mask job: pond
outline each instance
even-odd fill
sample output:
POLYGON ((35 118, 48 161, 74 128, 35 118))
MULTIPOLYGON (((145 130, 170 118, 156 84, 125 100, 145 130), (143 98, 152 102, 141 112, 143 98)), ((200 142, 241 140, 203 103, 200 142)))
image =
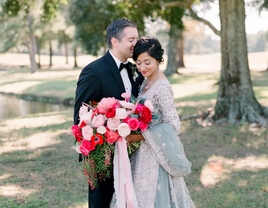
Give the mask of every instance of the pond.
POLYGON ((43 102, 33 101, 29 101, 18 98, 15 96, 9 96, 1 94, 0 95, 0 120, 6 118, 16 117, 21 116, 26 116, 32 114, 60 111, 69 110, 73 110, 73 106, 68 106, 61 104, 56 104, 43 102))

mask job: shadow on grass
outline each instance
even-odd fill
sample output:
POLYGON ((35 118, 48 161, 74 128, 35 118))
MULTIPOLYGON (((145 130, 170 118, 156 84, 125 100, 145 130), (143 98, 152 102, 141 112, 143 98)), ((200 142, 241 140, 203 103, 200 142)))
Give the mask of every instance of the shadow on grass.
MULTIPOLYGON (((255 207, 268 206, 267 193, 260 190, 265 182, 268 187, 268 181, 265 179, 267 175, 267 169, 262 169, 234 171, 229 174, 227 179, 223 179, 212 187, 205 187, 201 181, 201 173, 205 165, 209 164, 211 158, 223 157, 229 160, 236 160, 252 156, 257 157, 268 157, 267 152, 268 137, 267 136, 267 130, 251 131, 248 125, 242 126, 218 126, 216 125, 204 128, 190 125, 190 122, 183 122, 183 131, 180 136, 182 139, 187 157, 192 163, 192 173, 184 179, 197 208, 214 208, 216 207, 220 208, 224 207, 228 208, 255 207), (246 186, 243 186, 243 180, 246 180, 246 186), (238 185, 241 180, 242 186, 238 185)), ((228 168, 226 172, 230 172, 228 168)), ((220 160, 216 162, 221 162, 220 160)))
POLYGON ((7 190, 5 194, 0 194, 0 207, 75 207, 76 204, 87 203, 87 192, 88 188, 87 183, 84 179, 82 173, 81 165, 78 161, 78 155, 72 147, 73 145, 74 137, 67 134, 61 134, 56 139, 60 141, 59 143, 42 147, 29 151, 28 150, 8 152, 1 155, 0 161, 1 167, 5 167, 0 171, 2 178, 6 173, 7 175, 4 180, 0 178, 1 185, 7 190), (18 188, 16 195, 16 190, 8 192, 8 188, 14 186, 18 188))
POLYGON ((234 172, 228 175, 228 179, 219 182, 213 186, 205 187, 198 181, 193 179, 193 177, 198 178, 198 175, 192 174, 186 178, 186 183, 189 188, 189 184, 193 184, 190 191, 191 195, 194 200, 195 204, 198 208, 237 208, 262 208, 268 207, 268 194, 265 190, 267 189, 268 185, 268 181, 263 179, 267 177, 267 170, 263 169, 257 170, 242 170, 234 172))
MULTIPOLYGON (((192 163, 192 173, 185 178, 188 188, 197 208, 234 207, 257 207, 261 205, 265 206, 267 193, 262 193, 261 189, 264 183, 263 180, 268 171, 255 169, 254 171, 248 170, 234 171, 229 174, 229 178, 220 181, 212 187, 205 187, 201 182, 200 177, 202 170, 212 156, 220 156, 230 159, 235 159, 252 155, 258 156, 267 155, 267 146, 268 142, 267 131, 251 131, 247 125, 237 127, 231 126, 214 126, 205 128, 201 127, 193 126, 188 122, 182 122, 183 130, 181 136, 187 156, 192 163), (242 185, 246 182, 246 186, 242 185)), ((5 190, 0 196, 0 207, 75 207, 79 204, 86 204, 88 187, 86 182, 82 174, 81 164, 77 162, 79 156, 72 147, 75 138, 70 134, 64 133, 58 135, 54 138, 58 143, 41 147, 31 150, 29 149, 9 152, 1 154, 0 161, 0 178, 1 188, 5 190)), ((57 131, 63 129, 70 129, 72 122, 68 121, 61 124, 55 124, 42 127, 32 128, 25 128, 23 134, 23 138, 40 132, 53 131, 57 131)), ((19 131, 14 134, 20 135, 19 131)), ((12 134, 10 138, 15 137, 12 134)))

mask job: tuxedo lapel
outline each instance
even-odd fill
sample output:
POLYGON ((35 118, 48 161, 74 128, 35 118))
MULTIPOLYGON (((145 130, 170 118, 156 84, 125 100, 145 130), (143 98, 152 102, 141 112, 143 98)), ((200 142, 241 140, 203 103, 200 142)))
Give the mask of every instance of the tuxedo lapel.
POLYGON ((111 71, 116 81, 122 92, 125 92, 125 90, 123 82, 118 68, 117 67, 117 66, 114 60, 110 54, 109 51, 103 56, 106 58, 108 65, 109 63, 109 68, 111 71))

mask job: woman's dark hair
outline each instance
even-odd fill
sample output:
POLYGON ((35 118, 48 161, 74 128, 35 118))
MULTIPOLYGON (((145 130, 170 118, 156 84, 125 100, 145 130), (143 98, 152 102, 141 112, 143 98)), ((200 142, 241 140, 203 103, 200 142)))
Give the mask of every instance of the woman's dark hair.
POLYGON ((134 48, 133 56, 132 57, 135 62, 141 53, 147 52, 149 55, 157 60, 161 63, 164 61, 163 57, 164 51, 158 39, 152 36, 146 36, 139 39, 134 48))
POLYGON ((112 47, 111 39, 114 37, 115 38, 120 42, 121 40, 125 35, 123 32, 124 28, 128 27, 132 27, 137 28, 136 24, 132 21, 124 18, 120 18, 115 20, 111 23, 110 23, 106 29, 106 33, 108 48, 111 49, 112 47))

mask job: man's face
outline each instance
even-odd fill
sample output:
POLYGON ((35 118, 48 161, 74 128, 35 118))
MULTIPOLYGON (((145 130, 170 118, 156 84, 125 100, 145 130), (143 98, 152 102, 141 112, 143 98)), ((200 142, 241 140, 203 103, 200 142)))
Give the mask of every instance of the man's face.
POLYGON ((137 43, 138 37, 138 33, 137 28, 133 27, 126 27, 123 31, 123 33, 124 37, 122 38, 120 42, 116 43, 118 44, 116 49, 120 57, 121 57, 124 59, 131 58, 133 54, 135 44, 137 43))

